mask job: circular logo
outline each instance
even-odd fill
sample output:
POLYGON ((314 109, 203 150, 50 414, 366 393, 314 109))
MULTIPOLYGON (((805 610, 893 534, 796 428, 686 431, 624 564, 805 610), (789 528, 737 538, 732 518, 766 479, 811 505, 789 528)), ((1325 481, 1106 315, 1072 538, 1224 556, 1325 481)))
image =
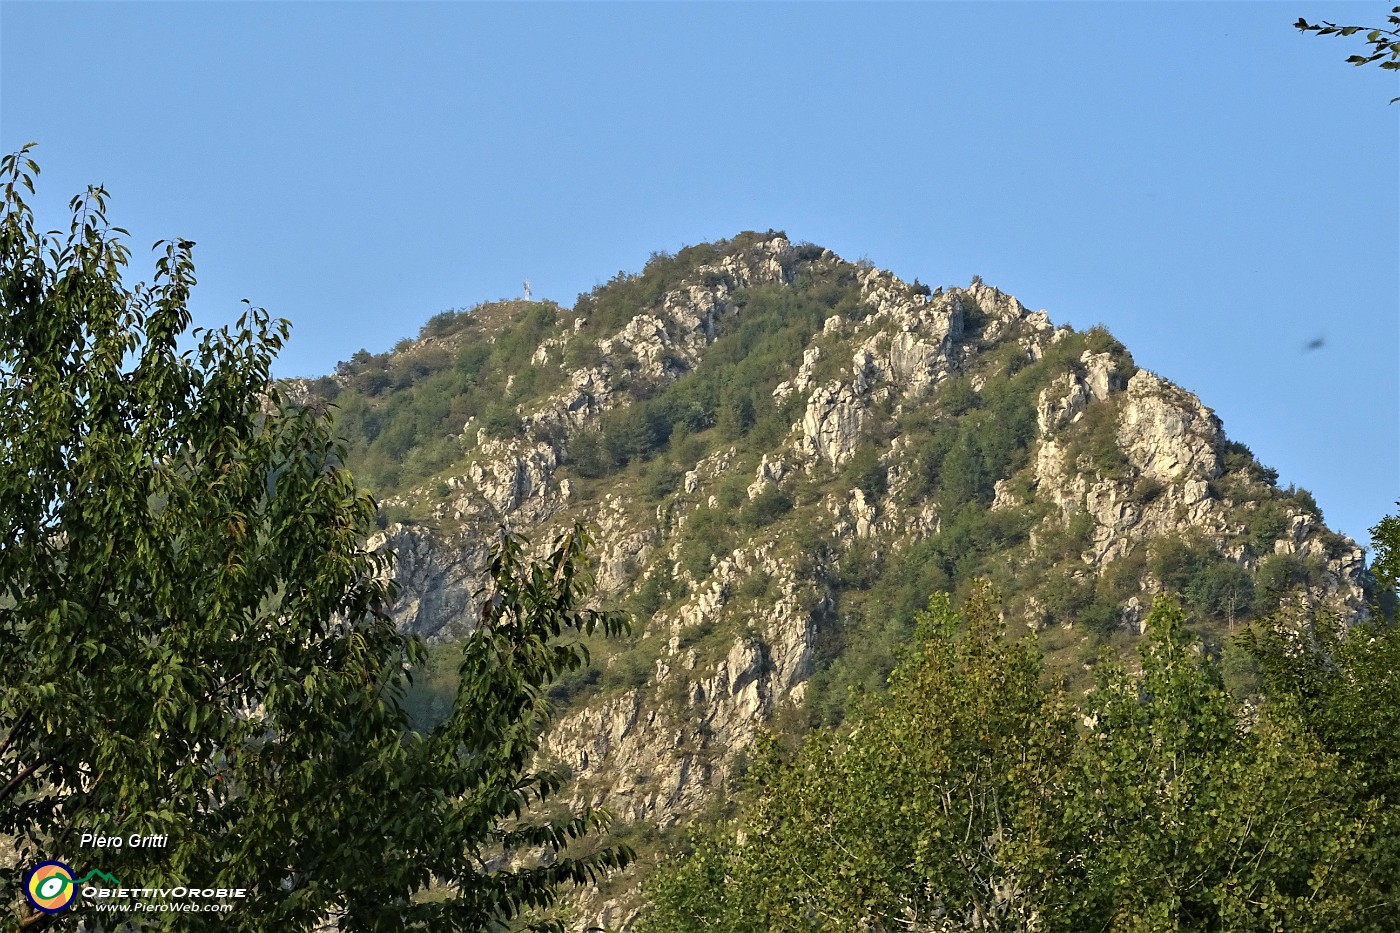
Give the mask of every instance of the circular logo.
POLYGON ((38 910, 48 913, 58 913, 68 908, 76 895, 75 879, 71 868, 61 861, 46 861, 31 869, 26 877, 24 889, 28 901, 38 910))

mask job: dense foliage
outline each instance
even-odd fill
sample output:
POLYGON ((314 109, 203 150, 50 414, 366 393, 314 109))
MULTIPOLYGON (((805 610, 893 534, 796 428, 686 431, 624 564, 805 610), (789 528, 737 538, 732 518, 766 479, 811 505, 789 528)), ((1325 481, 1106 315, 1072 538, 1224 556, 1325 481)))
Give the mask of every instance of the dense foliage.
POLYGON ((337 433, 346 443, 348 460, 382 496, 404 489, 458 462, 482 429, 491 437, 512 437, 519 429, 516 404, 558 384, 559 372, 529 365, 539 343, 557 327, 563 313, 554 304, 518 301, 484 305, 467 312, 444 312, 427 321, 417 341, 402 341, 392 353, 371 354, 362 350, 337 368, 337 375, 313 381, 310 389, 334 405, 337 433))
POLYGON ((1217 664, 1186 635, 1178 603, 1162 597, 1153 609, 1136 672, 1111 659, 1098 665, 1097 684, 1077 711, 1042 682, 1036 645, 1004 641, 994 598, 978 587, 959 615, 939 596, 921 616, 915 648, 895 672, 888 696, 865 707, 843 731, 820 730, 786 758, 772 744, 747 774, 752 796, 737 820, 694 836, 689 850, 648 882, 652 907, 640 929, 650 932, 982 929, 1036 931, 1373 931, 1392 929, 1400 870, 1400 820, 1393 765, 1400 702, 1392 677, 1400 636, 1392 627, 1314 643, 1307 653, 1268 638, 1255 648, 1271 689, 1262 708, 1244 708, 1225 691, 1217 664))
POLYGON ((287 325, 250 310, 235 328, 206 332, 190 352, 176 349, 191 320, 186 301, 195 282, 189 241, 164 244, 153 284, 128 289, 121 279, 129 254, 107 223, 101 188, 74 199, 71 232, 61 243, 38 233, 21 189, 31 191, 38 168, 24 151, 4 159, 0 248, 0 834, 19 857, 0 860, 2 926, 37 928, 94 911, 85 897, 63 915, 38 914, 19 898, 21 876, 37 861, 59 857, 81 872, 99 868, 129 888, 198 886, 248 891, 230 913, 132 913, 123 929, 311 930, 333 916, 343 931, 490 930, 552 900, 565 882, 586 882, 628 860, 625 848, 572 856, 569 840, 597 831, 605 816, 589 807, 537 812, 563 780, 533 760, 552 708, 545 691, 552 678, 586 664, 580 633, 621 628, 617 616, 581 608, 589 587, 584 532, 575 527, 543 561, 528 560, 518 539, 504 536, 492 550, 490 587, 477 629, 461 649, 460 684, 449 710, 430 730, 414 732, 402 705, 406 673, 423 659, 422 644, 400 634, 384 611, 392 595, 389 555, 365 549, 375 505, 344 468, 328 419, 317 407, 288 407, 269 386, 269 366, 287 325), (163 847, 84 848, 81 835, 166 837, 163 847))

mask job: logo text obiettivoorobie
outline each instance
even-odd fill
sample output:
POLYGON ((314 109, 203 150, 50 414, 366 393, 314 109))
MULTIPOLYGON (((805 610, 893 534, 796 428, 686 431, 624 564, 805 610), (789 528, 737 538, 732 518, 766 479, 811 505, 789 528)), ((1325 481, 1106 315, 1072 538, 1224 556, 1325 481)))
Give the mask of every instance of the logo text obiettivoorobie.
POLYGON ((50 860, 35 866, 25 877, 24 892, 29 903, 43 913, 57 914, 69 909, 78 895, 101 906, 103 902, 123 910, 172 910, 197 909, 191 902, 214 900, 221 901, 247 898, 246 888, 203 887, 190 885, 177 885, 170 887, 124 887, 118 879, 98 869, 93 869, 80 879, 66 862, 50 860), (144 903, 153 899, 162 903, 144 903), (92 884, 95 879, 102 884, 92 884))

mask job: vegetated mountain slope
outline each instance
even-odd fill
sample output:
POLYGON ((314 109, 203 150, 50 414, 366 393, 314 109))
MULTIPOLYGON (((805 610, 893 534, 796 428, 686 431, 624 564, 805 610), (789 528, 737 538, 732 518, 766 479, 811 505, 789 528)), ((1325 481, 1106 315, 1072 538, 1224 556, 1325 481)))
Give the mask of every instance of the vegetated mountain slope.
MULTIPOLYGON (((469 630, 489 542, 502 522, 542 543, 577 517, 593 522, 602 599, 635 612, 635 633, 626 643, 596 644, 592 668, 555 687, 564 712, 547 746, 575 770, 575 792, 606 804, 641 851, 722 798, 757 731, 766 725, 791 732, 841 720, 851 687, 880 689, 917 611, 937 589, 964 595, 975 577, 988 576, 1003 593, 1010 623, 1038 630, 1052 670, 1074 688, 1106 642, 1124 650, 1135 637, 1155 591, 1182 592, 1207 643, 1220 645, 1227 630, 1287 599, 1330 603, 1352 619, 1363 613, 1367 575, 1359 547, 1326 529, 1312 497, 1277 481, 1194 395, 1134 365, 1128 351, 1101 328, 1076 333, 976 279, 968 289, 933 290, 770 231, 654 257, 640 276, 620 274, 567 309, 548 302, 502 302, 438 316, 388 355, 361 353, 331 376, 300 387, 336 402, 353 469, 383 495, 383 540, 398 550, 399 622, 444 647, 469 630)), ((626 919, 632 896, 625 891, 590 918, 626 919)), ((437 699, 430 689, 417 698, 428 717, 437 699)))

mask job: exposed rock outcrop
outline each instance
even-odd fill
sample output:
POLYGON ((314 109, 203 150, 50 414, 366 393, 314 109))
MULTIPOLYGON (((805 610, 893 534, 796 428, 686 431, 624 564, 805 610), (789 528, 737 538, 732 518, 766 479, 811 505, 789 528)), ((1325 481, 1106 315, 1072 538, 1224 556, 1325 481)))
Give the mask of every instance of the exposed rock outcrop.
POLYGON ((810 398, 800 424, 802 432, 799 450, 808 456, 839 467, 849 460, 853 454, 866 418, 866 405, 860 394, 854 386, 837 381, 817 388, 810 398))
POLYGON ((385 532, 371 537, 367 544, 370 549, 388 548, 395 553, 395 576, 400 591, 391 611, 401 629, 422 635, 435 642, 459 638, 469 633, 471 622, 478 617, 481 606, 476 593, 484 583, 487 564, 487 544, 480 539, 443 540, 423 530, 402 525, 392 525, 385 532))
POLYGON ((1167 482, 1190 479, 1207 480, 1220 475, 1224 436, 1220 420, 1192 394, 1144 370, 1139 370, 1129 381, 1119 423, 1118 436, 1121 447, 1135 469, 1145 475, 1167 482))
POLYGON ((559 464, 558 453, 548 445, 538 444, 528 447, 517 444, 502 444, 483 439, 479 446, 484 458, 471 464, 468 475, 480 496, 502 517, 513 516, 515 520, 533 526, 541 523, 552 515, 561 504, 558 487, 553 482, 553 472, 559 464))

